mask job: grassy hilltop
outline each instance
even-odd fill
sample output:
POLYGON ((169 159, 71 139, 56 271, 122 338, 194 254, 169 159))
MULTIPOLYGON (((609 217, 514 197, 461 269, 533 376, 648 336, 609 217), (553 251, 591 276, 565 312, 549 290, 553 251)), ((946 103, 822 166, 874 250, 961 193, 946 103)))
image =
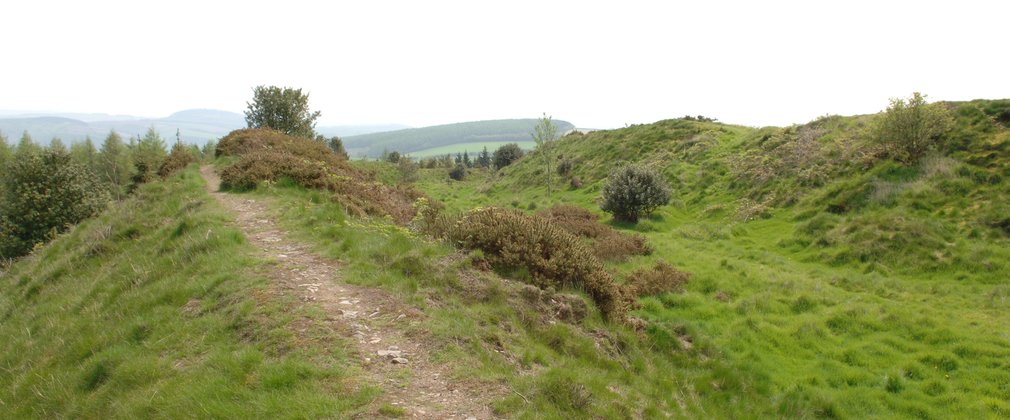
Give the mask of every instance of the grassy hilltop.
MULTIPOLYGON (((509 418, 952 417, 997 418, 1010 416, 1010 265, 1010 100, 942 103, 954 118, 939 150, 913 162, 895 162, 872 137, 882 115, 828 116, 800 126, 755 128, 684 119, 563 137, 556 152, 566 168, 548 197, 537 151, 496 172, 472 168, 461 182, 449 179, 446 169, 415 169, 416 182, 401 181, 401 167, 387 162, 340 160, 312 142, 251 130, 235 132, 215 161, 234 193, 270 204, 276 222, 320 255, 340 261, 340 282, 384 289, 421 313, 408 333, 430 346, 430 363, 451 366, 451 379, 462 387, 489 390, 492 413, 509 418), (673 188, 673 201, 635 224, 618 223, 599 210, 600 191, 609 172, 629 161, 657 169, 673 188), (630 294, 660 261, 679 282, 658 292, 630 294), (626 320, 601 313, 600 283, 617 296, 631 296, 626 320), (480 223, 516 243, 481 243, 480 223), (573 255, 587 262, 553 261, 549 255, 573 255), (577 281, 552 283, 546 271, 577 281), (593 283, 572 274, 590 272, 593 283)), ((10 340, 0 351, 0 412, 10 417, 351 417, 399 417, 407 412, 384 401, 388 384, 367 381, 352 339, 339 331, 305 328, 330 316, 323 307, 272 287, 262 273, 269 267, 207 193, 193 166, 178 175, 142 187, 134 196, 68 232, 0 274, 0 334, 10 340)), ((396 381, 414 380, 406 369, 396 381)))

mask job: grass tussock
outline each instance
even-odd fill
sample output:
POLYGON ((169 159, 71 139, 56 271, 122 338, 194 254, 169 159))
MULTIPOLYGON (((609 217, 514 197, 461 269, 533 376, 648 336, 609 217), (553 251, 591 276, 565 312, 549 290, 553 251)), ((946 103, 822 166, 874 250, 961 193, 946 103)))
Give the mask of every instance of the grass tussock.
POLYGON ((333 193, 333 199, 342 204, 350 215, 388 216, 398 223, 404 224, 411 220, 415 214, 412 203, 423 195, 408 185, 389 186, 377 181, 369 174, 355 168, 321 142, 287 135, 270 129, 245 129, 234 131, 220 141, 216 150, 218 156, 235 156, 239 159, 221 172, 222 188, 244 190, 253 188, 260 183, 289 179, 298 185, 307 188, 323 190, 333 193))

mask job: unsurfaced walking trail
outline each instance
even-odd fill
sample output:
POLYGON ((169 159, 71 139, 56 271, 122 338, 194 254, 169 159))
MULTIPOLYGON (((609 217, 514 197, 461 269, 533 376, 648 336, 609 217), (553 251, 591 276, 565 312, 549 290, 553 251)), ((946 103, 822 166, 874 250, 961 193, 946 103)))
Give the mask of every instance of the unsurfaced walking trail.
POLYGON ((357 347, 348 353, 356 354, 369 383, 384 390, 379 401, 401 408, 407 418, 458 419, 494 417, 487 404, 494 391, 468 381, 451 379, 448 366, 431 362, 426 338, 408 331, 411 324, 424 318, 423 314, 383 290, 347 284, 341 280, 339 262, 313 254, 308 245, 296 241, 271 218, 268 205, 260 200, 219 191, 220 179, 211 166, 200 168, 209 192, 223 207, 235 215, 235 223, 263 256, 276 262, 265 274, 277 289, 297 296, 302 304, 319 305, 326 313, 325 322, 338 331, 343 331, 357 347))

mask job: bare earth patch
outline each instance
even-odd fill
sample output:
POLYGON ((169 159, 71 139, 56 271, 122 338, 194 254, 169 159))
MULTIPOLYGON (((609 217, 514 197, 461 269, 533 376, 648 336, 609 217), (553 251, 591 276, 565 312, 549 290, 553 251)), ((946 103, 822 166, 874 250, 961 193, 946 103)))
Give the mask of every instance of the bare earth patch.
MULTIPOLYGON (((338 262, 314 254, 307 245, 296 241, 270 218, 269 206, 260 201, 219 191, 220 179, 211 166, 205 166, 200 168, 209 192, 224 207, 235 215, 235 223, 265 258, 276 262, 264 274, 270 278, 276 290, 298 297, 302 305, 319 305, 327 314, 323 320, 306 319, 293 324, 319 322, 326 323, 325 327, 340 332, 358 344, 352 353, 356 353, 362 370, 372 384, 384 390, 383 396, 372 405, 375 410, 384 403, 403 408, 405 417, 441 419, 494 418, 487 401, 501 393, 493 386, 452 378, 449 367, 430 362, 430 339, 408 331, 411 325, 424 318, 424 314, 383 290, 344 283, 340 278, 338 262)), ((307 328, 295 326, 303 332, 307 328)))

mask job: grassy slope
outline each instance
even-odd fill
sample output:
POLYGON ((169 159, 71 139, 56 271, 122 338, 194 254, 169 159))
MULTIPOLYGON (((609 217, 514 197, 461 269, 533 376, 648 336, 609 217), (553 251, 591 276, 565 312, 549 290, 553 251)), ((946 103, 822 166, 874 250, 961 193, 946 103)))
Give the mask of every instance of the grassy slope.
MULTIPOLYGON (((532 119, 511 119, 509 120, 494 120, 469 122, 400 130, 347 137, 343 139, 345 147, 351 156, 355 157, 363 155, 378 157, 385 151, 395 151, 406 154, 427 149, 459 143, 515 142, 530 141, 533 128, 538 120, 532 119)), ((561 133, 573 128, 573 124, 555 119, 555 124, 561 133)))
POLYGON ((347 415, 369 402, 379 391, 354 384, 339 337, 328 331, 311 330, 295 336, 289 324, 317 314, 307 310, 292 310, 286 297, 268 288, 266 280, 254 273, 264 262, 253 258, 242 234, 228 225, 228 217, 206 193, 201 178, 192 168, 169 180, 144 186, 137 195, 79 226, 0 275, 0 336, 4 337, 0 361, 0 417, 123 417, 314 417, 347 415))
MULTIPOLYGON (((323 253, 342 260, 346 281, 389 289, 425 311, 427 317, 415 333, 436 345, 435 358, 456 367, 456 380, 475 386, 497 382, 509 390, 492 404, 499 414, 523 418, 618 417, 797 417, 962 416, 976 418, 1010 416, 1010 337, 1008 333, 1007 238, 991 208, 1007 201, 1006 167, 1007 131, 961 108, 957 135, 968 144, 952 154, 958 161, 903 170, 883 161, 870 168, 832 167, 833 179, 806 186, 791 172, 768 183, 743 182, 731 167, 733 156, 769 157, 770 144, 793 135, 786 129, 754 129, 708 123, 669 121, 570 138, 561 142, 561 155, 577 161, 575 173, 587 185, 546 195, 534 159, 528 158, 496 175, 474 172, 465 182, 447 182, 444 170, 423 170, 420 185, 454 211, 490 204, 535 209, 563 201, 595 209, 601 181, 619 159, 641 160, 664 171, 677 191, 675 202, 632 228, 647 236, 657 252, 608 267, 622 274, 662 259, 695 274, 686 293, 645 299, 637 315, 650 321, 643 335, 603 322, 595 311, 580 323, 553 322, 524 300, 515 283, 471 269, 467 257, 381 220, 349 219, 324 193, 302 190, 284 182, 262 186, 251 193, 272 198, 279 221, 323 253), (768 204, 760 217, 745 222, 738 214, 752 202, 768 204), (891 242, 888 237, 916 239, 862 253, 857 246, 891 242), (842 198, 851 210, 837 214, 824 211, 842 198)), ((335 336, 324 330, 294 336, 287 325, 317 312, 289 313, 284 301, 247 267, 261 265, 206 194, 193 171, 165 183, 146 186, 140 197, 83 224, 0 277, 0 333, 12 342, 0 352, 0 410, 12 416, 185 416, 195 412, 224 417, 348 415, 360 411, 378 391, 358 385, 335 336)), ((868 117, 832 120, 822 143, 856 136, 868 117)), ((396 168, 383 162, 356 162, 388 182, 397 178, 396 168)))
MULTIPOLYGON (((620 273, 664 259, 695 274, 686 294, 647 299, 638 314, 658 327, 679 326, 711 346, 733 374, 710 372, 717 380, 695 385, 706 397, 763 399, 756 412, 851 417, 894 415, 933 417, 957 412, 968 417, 1010 416, 1009 336, 1004 327, 1010 321, 1007 259, 1010 255, 1006 233, 990 224, 989 209, 1008 200, 1006 153, 1010 132, 984 119, 972 126, 973 104, 960 104, 954 158, 937 169, 925 164, 906 170, 882 161, 869 168, 833 167, 833 177, 817 185, 799 186, 799 176, 781 176, 766 184, 742 182, 731 169, 733 156, 761 149, 770 137, 788 135, 788 129, 757 129, 673 120, 562 140, 559 153, 577 161, 575 173, 587 186, 571 191, 559 180, 554 196, 548 199, 536 161, 530 157, 496 176, 475 172, 464 182, 446 182, 443 171, 426 171, 422 188, 457 211, 489 203, 531 209, 564 202, 595 208, 604 175, 621 159, 637 160, 662 170, 676 188, 675 201, 635 227, 657 248, 654 254, 610 267, 620 273), (855 209, 838 215, 824 210, 841 194, 861 190, 855 209), (765 215, 745 222, 737 211, 748 203, 767 203, 765 215)), ((821 144, 859 137, 870 117, 831 119, 821 144)), ((651 339, 661 336, 660 330, 651 330, 651 339)))
MULTIPOLYGON (((381 220, 346 219, 340 206, 328 200, 325 193, 305 190, 284 182, 262 187, 251 193, 274 199, 275 216, 301 239, 314 244, 320 253, 341 260, 344 281, 384 288, 423 310, 428 316, 415 332, 420 339, 431 339, 436 349, 434 360, 455 365, 455 379, 479 387, 483 383, 503 383, 508 392, 491 403, 498 415, 521 418, 565 418, 594 415, 610 418, 684 416, 738 417, 752 413, 774 414, 778 408, 763 401, 771 396, 764 392, 730 393, 711 388, 710 383, 730 383, 748 388, 754 381, 748 373, 736 372, 718 356, 716 349, 699 338, 688 351, 676 337, 688 333, 680 323, 661 323, 653 336, 643 338, 625 327, 607 324, 596 311, 579 324, 552 321, 522 298, 518 285, 493 274, 473 270, 468 259, 443 244, 431 242, 381 220)), ((365 162, 373 170, 377 162, 365 162)))

